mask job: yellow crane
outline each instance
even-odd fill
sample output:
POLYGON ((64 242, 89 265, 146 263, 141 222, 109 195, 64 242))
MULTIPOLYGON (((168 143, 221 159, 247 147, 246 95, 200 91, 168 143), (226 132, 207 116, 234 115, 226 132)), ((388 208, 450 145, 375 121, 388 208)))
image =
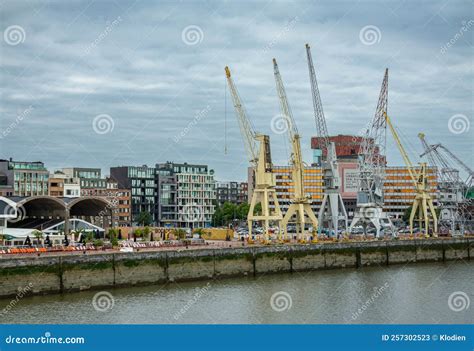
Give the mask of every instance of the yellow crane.
POLYGON ((418 211, 419 230, 422 232, 424 228, 425 236, 429 236, 429 224, 430 220, 429 215, 430 214, 433 220, 433 236, 437 236, 437 217, 432 198, 429 192, 427 181, 426 163, 420 163, 418 169, 414 167, 403 146, 390 118, 384 110, 384 115, 386 122, 389 127, 406 165, 416 190, 416 195, 412 207, 409 220, 410 229, 410 233, 413 234, 413 223, 416 212, 418 211))
MULTIPOLYGON (((309 197, 305 194, 304 187, 304 165, 301 152, 300 137, 289 104, 281 76, 277 64, 276 59, 273 59, 275 81, 280 104, 280 108, 282 116, 286 122, 287 131, 292 148, 292 153, 290 161, 292 169, 292 179, 294 192, 292 201, 282 221, 282 229, 287 237, 287 229, 289 221, 296 214, 296 225, 297 235, 300 240, 304 240, 305 220, 305 213, 313 224, 313 232, 317 234, 318 221, 311 207, 311 202, 309 197)), ((317 235, 314 235, 316 241, 317 235)))
POLYGON ((248 117, 237 89, 233 81, 229 67, 226 66, 225 69, 227 81, 229 86, 239 126, 249 160, 255 172, 255 186, 253 191, 249 210, 247 218, 248 222, 249 237, 252 238, 253 222, 264 222, 265 239, 268 240, 270 233, 270 222, 276 222, 279 229, 283 217, 277 197, 275 186, 275 176, 272 172, 272 166, 269 136, 260 134, 255 131, 248 117), (261 203, 262 214, 254 214, 255 207, 257 203, 261 203))

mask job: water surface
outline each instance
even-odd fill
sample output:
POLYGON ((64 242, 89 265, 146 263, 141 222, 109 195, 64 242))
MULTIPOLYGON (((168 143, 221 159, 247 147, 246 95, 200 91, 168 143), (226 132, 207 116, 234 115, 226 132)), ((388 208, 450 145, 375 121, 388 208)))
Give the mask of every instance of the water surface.
MULTIPOLYGON (((0 315, 3 323, 229 323, 474 323, 473 305, 456 312, 450 308, 449 297, 454 293, 464 293, 472 302, 474 290, 473 275, 474 262, 448 262, 405 265, 356 269, 345 269, 286 274, 265 275, 261 276, 185 283, 168 283, 163 285, 110 289, 106 291, 112 295, 99 291, 94 291, 22 298, 9 312, 0 315), (95 295, 97 304, 93 305, 95 295)), ((10 299, 0 301, 0 311, 10 303, 10 299)), ((454 309, 459 309, 459 302, 463 303, 463 296, 455 301, 454 309)))

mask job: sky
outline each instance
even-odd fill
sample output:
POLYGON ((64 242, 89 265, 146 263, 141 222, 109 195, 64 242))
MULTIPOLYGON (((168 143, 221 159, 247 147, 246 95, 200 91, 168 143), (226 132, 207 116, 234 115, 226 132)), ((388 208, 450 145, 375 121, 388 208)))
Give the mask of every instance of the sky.
MULTIPOLYGON (((385 68, 389 69, 388 111, 413 162, 418 162, 422 149, 417 133, 424 132, 429 143, 441 142, 469 165, 473 167, 473 61, 474 1, 223 1, 3 1, 0 6, 0 158, 44 162, 50 171, 65 167, 100 167, 106 175, 110 166, 154 164, 169 161, 208 164, 218 180, 246 181, 248 161, 225 78, 224 67, 228 65, 256 132, 270 135, 274 165, 287 165, 289 156, 289 138, 274 126, 280 112, 271 59, 276 58, 302 142, 305 163, 312 163, 310 139, 316 132, 304 43, 310 43, 329 133, 361 135, 374 114, 385 68)), ((403 161, 389 132, 387 138, 387 157, 390 165, 401 165, 403 161)))

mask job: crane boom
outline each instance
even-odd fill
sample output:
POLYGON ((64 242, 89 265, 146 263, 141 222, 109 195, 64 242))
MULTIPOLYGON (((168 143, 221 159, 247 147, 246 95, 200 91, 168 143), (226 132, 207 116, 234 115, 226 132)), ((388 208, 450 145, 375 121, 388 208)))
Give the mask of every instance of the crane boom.
POLYGON ((400 152, 409 172, 411 178, 415 186, 417 186, 418 180, 418 176, 419 175, 415 174, 415 169, 405 149, 402 144, 397 132, 392 124, 390 119, 386 112, 384 110, 384 116, 386 120, 386 122, 390 129, 393 137, 395 140, 400 152))
POLYGON ((248 117, 230 73, 230 69, 225 67, 227 81, 230 88, 234 106, 240 129, 247 153, 250 161, 253 167, 255 177, 253 181, 255 185, 251 196, 249 209, 247 217, 249 235, 252 239, 253 222, 264 222, 265 238, 268 240, 270 233, 270 222, 276 222, 281 228, 282 214, 277 197, 275 186, 275 176, 272 172, 272 165, 270 147, 270 136, 256 133, 248 117), (261 214, 254 214, 257 203, 261 203, 261 214), (257 142, 259 146, 257 149, 257 142))
POLYGON ((309 44, 306 44, 306 49, 309 72, 310 81, 311 85, 313 106, 318 136, 321 139, 318 139, 318 148, 320 148, 324 155, 324 151, 328 152, 330 143, 326 120, 324 114, 323 108, 321 100, 314 67, 311 53, 309 44))
POLYGON ((468 201, 466 197, 472 177, 469 173, 470 169, 467 166, 440 143, 431 145, 426 141, 424 133, 419 133, 418 135, 424 150, 420 157, 426 156, 432 166, 436 166, 438 177, 437 187, 440 195, 439 202, 441 207, 440 216, 440 223, 444 223, 445 227, 449 227, 451 231, 451 235, 459 234, 464 235, 465 228, 465 224, 469 215, 466 210, 468 201), (458 163, 468 173, 468 177, 465 182, 461 179, 459 170, 452 164, 452 160, 458 163))
POLYGON ((256 139, 257 134, 254 129, 253 126, 248 117, 245 108, 242 103, 240 96, 231 76, 230 68, 226 66, 225 69, 227 79, 230 90, 233 103, 235 109, 238 122, 241 133, 246 151, 250 162, 255 165, 257 161, 258 157, 258 149, 256 139))
POLYGON ((378 99, 375 114, 368 126, 362 139, 359 152, 358 166, 359 178, 359 188, 357 194, 357 208, 349 230, 352 232, 358 223, 362 224, 365 233, 367 225, 372 224, 376 230, 376 237, 379 237, 381 231, 387 229, 394 235, 396 235, 395 229, 388 215, 383 209, 384 202, 383 185, 385 176, 386 158, 386 122, 383 112, 387 111, 388 101, 388 69, 386 69, 378 99))
POLYGON ((273 59, 274 73, 276 84, 277 92, 279 99, 282 116, 287 124, 287 130, 290 143, 292 146, 292 153, 291 160, 293 168, 293 172, 295 191, 295 196, 299 198, 304 198, 305 196, 303 186, 303 173, 304 171, 298 131, 291 110, 286 93, 276 60, 277 59, 273 59))
POLYGON ((383 112, 387 111, 388 101, 388 70, 386 68, 380 92, 375 114, 370 124, 367 129, 361 145, 361 156, 359 160, 359 166, 361 181, 360 192, 364 195, 362 199, 359 195, 358 201, 373 203, 378 204, 383 204, 383 182, 385 166, 386 130, 386 123, 383 112))
POLYGON ((471 168, 464 163, 464 162, 451 152, 448 148, 441 144, 439 144, 439 148, 440 147, 451 157, 461 166, 468 175, 468 177, 469 177, 473 178, 474 172, 471 168))
POLYGON ((279 98, 281 113, 282 111, 282 116, 285 120, 287 124, 290 141, 291 143, 295 136, 298 135, 298 132, 287 97, 286 93, 279 70, 278 65, 275 58, 273 60, 274 72, 276 82, 277 92, 279 98))
POLYGON ((288 130, 287 130, 292 148, 291 162, 293 187, 294 191, 292 201, 282 221, 282 228, 287 235, 288 221, 296 214, 296 227, 301 240, 306 241, 303 236, 305 229, 305 213, 312 223, 314 231, 318 226, 318 221, 311 207, 311 203, 309 197, 305 195, 304 182, 304 167, 301 150, 300 137, 294 120, 292 114, 287 97, 276 59, 273 59, 274 74, 275 78, 277 94, 279 99, 281 114, 287 124, 288 130))
POLYGON ((448 161, 438 150, 440 144, 431 145, 427 142, 423 133, 419 133, 418 136, 422 144, 424 151, 419 157, 427 156, 430 164, 437 167, 437 171, 438 177, 441 183, 445 184, 450 183, 460 183, 459 171, 454 168, 450 165, 448 161))
MULTIPOLYGON (((419 133, 418 136, 422 144, 424 151, 425 152, 419 156, 422 157, 426 155, 427 155, 429 160, 429 164, 431 164, 433 166, 437 165, 437 163, 435 159, 435 157, 431 151, 432 151, 432 146, 430 146, 427 142, 425 138, 425 134, 421 133, 419 133)), ((439 167, 438 170, 438 177, 441 178, 441 173, 439 167)))
POLYGON ((390 118, 384 110, 383 115, 389 128, 406 165, 413 183, 416 190, 416 194, 413 203, 409 220, 410 224, 410 231, 413 235, 413 222, 417 209, 419 214, 418 218, 421 231, 424 224, 425 235, 429 236, 429 215, 430 213, 433 220, 433 236, 437 236, 437 216, 430 193, 429 192, 427 181, 426 167, 426 163, 421 163, 418 172, 416 172, 414 167, 392 123, 390 118))
POLYGON ((323 200, 319 212, 318 217, 320 228, 326 220, 331 230, 337 235, 340 220, 344 222, 344 230, 346 230, 348 222, 347 214, 340 190, 340 182, 339 169, 336 152, 335 143, 330 141, 327 126, 317 82, 316 75, 309 44, 306 44, 306 48, 308 67, 311 87, 314 115, 318 137, 316 148, 319 149, 318 155, 322 160, 323 155, 326 155, 324 160, 320 163, 323 169, 324 175, 324 183, 325 187, 323 200))

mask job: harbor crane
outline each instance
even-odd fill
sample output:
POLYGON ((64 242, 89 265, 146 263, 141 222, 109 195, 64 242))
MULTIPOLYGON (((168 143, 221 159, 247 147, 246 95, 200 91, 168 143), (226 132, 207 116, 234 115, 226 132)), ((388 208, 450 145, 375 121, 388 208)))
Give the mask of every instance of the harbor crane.
POLYGON ((248 224, 249 237, 252 238, 253 222, 264 222, 265 238, 268 239, 270 232, 270 221, 276 222, 279 228, 283 218, 275 188, 275 176, 272 172, 272 166, 270 144, 270 137, 256 132, 248 117, 245 109, 237 89, 231 76, 230 68, 226 66, 225 68, 226 76, 241 133, 245 147, 250 163, 254 170, 255 178, 255 186, 253 191, 249 210, 247 218, 248 224), (259 202, 261 202, 262 214, 254 214, 255 207, 259 202))
POLYGON ((439 202, 441 206, 439 224, 447 224, 450 228, 452 234, 464 234, 468 206, 467 193, 472 186, 473 170, 444 146, 440 143, 430 145, 427 141, 424 133, 417 134, 425 151, 419 157, 427 157, 431 165, 436 167, 438 178, 438 188, 440 192, 439 202), (464 181, 460 174, 460 168, 468 175, 464 181))
POLYGON ((294 192, 292 201, 282 221, 282 229, 287 236, 288 224, 293 215, 296 215, 296 227, 297 235, 300 240, 305 240, 304 236, 305 226, 305 213, 312 223, 314 232, 318 227, 318 221, 311 207, 311 202, 309 197, 305 194, 304 185, 304 165, 301 152, 300 137, 291 110, 283 83, 276 60, 277 59, 273 59, 274 73, 276 84, 276 89, 280 104, 281 115, 286 123, 287 132, 292 149, 292 153, 290 158, 290 162, 292 170, 292 179, 294 192))
POLYGON ((318 87, 316 76, 309 44, 306 44, 306 49, 314 112, 318 139, 318 151, 322 161, 320 165, 323 169, 324 189, 324 197, 318 215, 319 224, 321 228, 324 223, 329 223, 329 229, 334 231, 335 235, 337 235, 340 220, 344 222, 344 230, 348 229, 348 218, 341 194, 340 189, 340 178, 336 152, 335 143, 330 141, 325 117, 318 87))
POLYGON ((433 236, 437 236, 437 215, 434 207, 432 198, 429 192, 427 174, 427 165, 425 162, 421 163, 419 167, 415 168, 412 163, 392 123, 390 118, 384 110, 383 115, 396 143, 402 157, 408 170, 411 179, 416 190, 416 194, 413 202, 409 220, 410 232, 413 236, 413 223, 416 212, 418 211, 419 230, 421 232, 425 231, 425 236, 429 236, 429 214, 431 215, 433 222, 433 236))
POLYGON ((360 147, 358 163, 359 179, 359 189, 357 195, 357 207, 348 232, 352 232, 356 225, 361 224, 366 232, 367 225, 372 224, 376 230, 376 237, 378 238, 383 230, 385 235, 387 231, 395 235, 394 227, 387 213, 383 211, 384 196, 383 195, 383 184, 385 176, 386 158, 386 122, 383 111, 387 111, 388 99, 388 69, 386 69, 383 80, 374 117, 368 126, 362 139, 360 147))

